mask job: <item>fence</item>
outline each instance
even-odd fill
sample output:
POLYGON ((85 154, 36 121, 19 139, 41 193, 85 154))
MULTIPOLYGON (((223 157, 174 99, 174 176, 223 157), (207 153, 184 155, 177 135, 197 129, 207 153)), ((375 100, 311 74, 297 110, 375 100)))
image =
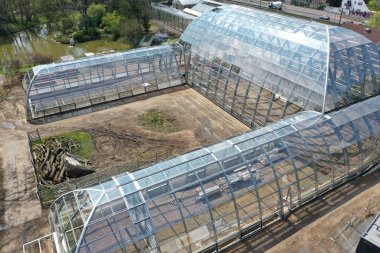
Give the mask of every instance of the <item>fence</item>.
POLYGON ((351 215, 345 218, 338 226, 336 232, 333 233, 330 239, 338 248, 340 252, 345 253, 355 253, 358 244, 361 237, 368 227, 373 220, 375 214, 380 211, 380 196, 369 199, 368 203, 365 208, 359 208, 353 211, 351 215))

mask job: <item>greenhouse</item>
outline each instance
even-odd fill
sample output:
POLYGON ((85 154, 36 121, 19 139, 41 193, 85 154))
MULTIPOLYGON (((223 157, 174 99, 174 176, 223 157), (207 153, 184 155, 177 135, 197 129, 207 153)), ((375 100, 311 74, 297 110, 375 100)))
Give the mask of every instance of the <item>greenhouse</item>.
POLYGON ((186 28, 196 17, 179 10, 172 7, 169 7, 163 4, 157 3, 152 3, 151 15, 153 19, 157 20, 162 23, 180 32, 184 32, 186 28))
POLYGON ((63 195, 52 204, 49 213, 50 229, 59 236, 57 245, 62 252, 195 252, 219 250, 280 219, 290 211, 353 177, 357 176, 379 160, 377 149, 380 138, 380 95, 332 113, 324 115, 319 112, 303 111, 297 115, 270 125, 221 142, 154 165, 132 173, 126 173, 116 176, 89 189, 78 190, 63 195))
POLYGON ((172 5, 174 7, 177 9, 182 10, 186 8, 191 8, 195 6, 197 4, 203 1, 201 0, 173 0, 172 5))
POLYGON ((27 114, 27 119, 31 121, 53 115, 79 110, 90 110, 97 105, 107 103, 132 96, 179 85, 182 84, 179 68, 179 64, 176 57, 176 52, 170 45, 156 47, 132 50, 126 52, 86 58, 73 61, 44 65, 40 65, 33 68, 25 75, 24 84, 27 94, 26 108, 27 114))
MULTIPOLYGON (((379 161, 380 127, 380 49, 363 36, 346 29, 235 6, 223 6, 204 12, 200 17, 189 19, 171 8, 154 3, 152 12, 173 27, 185 30, 180 39, 181 52, 185 59, 185 78, 189 85, 253 129, 246 133, 153 165, 134 172, 117 175, 90 188, 72 191, 55 200, 49 209, 49 222, 57 252, 168 252, 213 252, 221 250, 279 220, 296 208, 347 181, 371 169, 379 161)), ((68 110, 91 107, 92 105, 181 84, 180 64, 175 55, 176 49, 169 45, 68 62, 34 67, 25 78, 28 92, 27 110, 32 119, 68 110)))
POLYGON ((191 86, 245 123, 253 127, 262 126, 303 110, 311 110, 323 113, 340 108, 380 93, 380 48, 363 36, 347 29, 290 17, 231 5, 216 8, 203 14, 192 22, 182 35, 180 43, 184 45, 188 64, 187 81, 191 86))

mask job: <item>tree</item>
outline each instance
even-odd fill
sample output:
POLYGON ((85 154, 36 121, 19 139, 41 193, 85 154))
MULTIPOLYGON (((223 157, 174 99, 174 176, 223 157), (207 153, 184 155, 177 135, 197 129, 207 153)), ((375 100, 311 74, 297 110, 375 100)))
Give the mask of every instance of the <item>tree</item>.
POLYGON ((330 5, 330 6, 335 7, 340 7, 342 3, 342 0, 331 0, 329 1, 330 5))
POLYGON ((368 8, 373 11, 377 11, 380 10, 380 1, 376 0, 370 0, 368 4, 368 8))
POLYGON ((116 31, 118 31, 120 28, 121 16, 114 11, 115 12, 109 13, 107 13, 102 19, 102 26, 105 28, 106 32, 113 33, 116 31))
POLYGON ((93 3, 89 5, 87 12, 88 15, 94 23, 98 26, 101 24, 102 20, 106 13, 106 6, 103 4, 95 4, 93 3))
POLYGON ((373 14, 372 14, 370 18, 369 19, 369 26, 374 28, 375 27, 379 27, 380 25, 380 1, 376 0, 370 0, 368 6, 370 10, 375 11, 377 12, 373 14))
POLYGON ((137 45, 139 42, 142 36, 142 29, 140 24, 137 18, 133 18, 123 22, 121 25, 120 33, 127 38, 128 41, 134 45, 137 45))
POLYGON ((373 14, 369 19, 369 26, 373 28, 378 27, 380 26, 380 12, 377 12, 373 14))

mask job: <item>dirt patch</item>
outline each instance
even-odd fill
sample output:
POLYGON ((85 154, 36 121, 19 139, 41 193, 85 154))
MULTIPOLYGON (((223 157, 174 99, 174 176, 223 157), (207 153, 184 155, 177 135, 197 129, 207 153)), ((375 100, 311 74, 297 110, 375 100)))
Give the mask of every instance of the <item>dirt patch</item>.
POLYGON ((46 225, 47 221, 46 218, 48 214, 44 213, 41 217, 31 220, 19 225, 11 227, 7 229, 0 232, 0 252, 9 253, 18 252, 22 252, 22 248, 24 243, 34 240, 45 235, 49 233, 46 225))
MULTIPOLYGON (((226 253, 234 252, 235 253, 256 252, 279 253, 287 252, 298 253, 344 253, 341 248, 330 240, 336 233, 337 229, 346 219, 350 219, 353 213, 359 210, 363 213, 368 204, 370 199, 378 199, 380 190, 380 171, 357 178, 322 196, 296 210, 288 217, 284 220, 274 224, 253 236, 244 240, 230 248, 226 253)), ((380 205, 372 202, 370 212, 375 213, 380 212, 380 205)))
MULTIPOLYGON (((378 199, 380 190, 380 172, 379 172, 359 178, 338 189, 335 194, 332 193, 322 198, 326 205, 331 207, 332 211, 319 213, 318 208, 310 208, 310 215, 315 217, 313 222, 307 225, 292 235, 282 241, 272 248, 268 253, 274 253, 291 252, 293 248, 297 250, 292 252, 315 253, 323 252, 328 253, 344 253, 341 248, 330 240, 336 233, 337 229, 346 219, 350 219, 353 214, 364 213, 370 199, 378 199)), ((376 213, 380 211, 380 206, 372 202, 371 213, 376 213)), ((300 222, 299 216, 292 215, 288 220, 296 223, 300 222)))
POLYGON ((115 130, 105 129, 89 129, 92 135, 97 149, 93 152, 91 160, 95 167, 103 169, 115 165, 124 165, 132 170, 140 166, 159 161, 185 152, 199 146, 199 143, 194 133, 188 130, 178 132, 174 134, 157 134, 139 129, 142 131, 135 131, 131 134, 115 130))

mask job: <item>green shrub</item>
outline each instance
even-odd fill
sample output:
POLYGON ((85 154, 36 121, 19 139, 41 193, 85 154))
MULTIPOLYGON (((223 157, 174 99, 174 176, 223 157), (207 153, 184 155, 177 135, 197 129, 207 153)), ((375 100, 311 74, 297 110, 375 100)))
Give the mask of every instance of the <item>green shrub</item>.
POLYGON ((102 19, 102 26, 105 28, 106 32, 112 33, 117 30, 119 30, 120 26, 121 16, 115 12, 111 12, 113 13, 107 13, 102 19))
POLYGON ((121 16, 116 13, 117 12, 111 12, 113 13, 108 13, 103 17, 102 22, 102 27, 104 27, 105 32, 111 34, 112 34, 112 40, 117 40, 120 36, 120 31, 119 33, 120 28, 121 16))
POLYGON ((84 42, 92 40, 95 40, 100 38, 100 33, 97 28, 91 27, 85 30, 81 30, 74 33, 73 32, 73 37, 76 42, 84 42))
POLYGON ((139 43, 143 35, 143 31, 141 25, 138 20, 139 19, 133 18, 128 20, 127 20, 122 23, 121 26, 120 32, 122 36, 126 38, 128 42, 135 46, 139 43))
POLYGON ((342 0, 329 0, 329 2, 330 6, 335 7, 340 7, 341 6, 342 0))
POLYGON ((89 5, 87 12, 88 15, 91 19, 96 25, 97 26, 99 26, 102 20, 102 19, 106 13, 106 6, 103 4, 95 4, 93 3, 89 5))
POLYGON ((61 23, 60 30, 63 34, 72 33, 74 28, 75 24, 74 20, 70 19, 71 18, 64 17, 63 19, 62 17, 61 23))

